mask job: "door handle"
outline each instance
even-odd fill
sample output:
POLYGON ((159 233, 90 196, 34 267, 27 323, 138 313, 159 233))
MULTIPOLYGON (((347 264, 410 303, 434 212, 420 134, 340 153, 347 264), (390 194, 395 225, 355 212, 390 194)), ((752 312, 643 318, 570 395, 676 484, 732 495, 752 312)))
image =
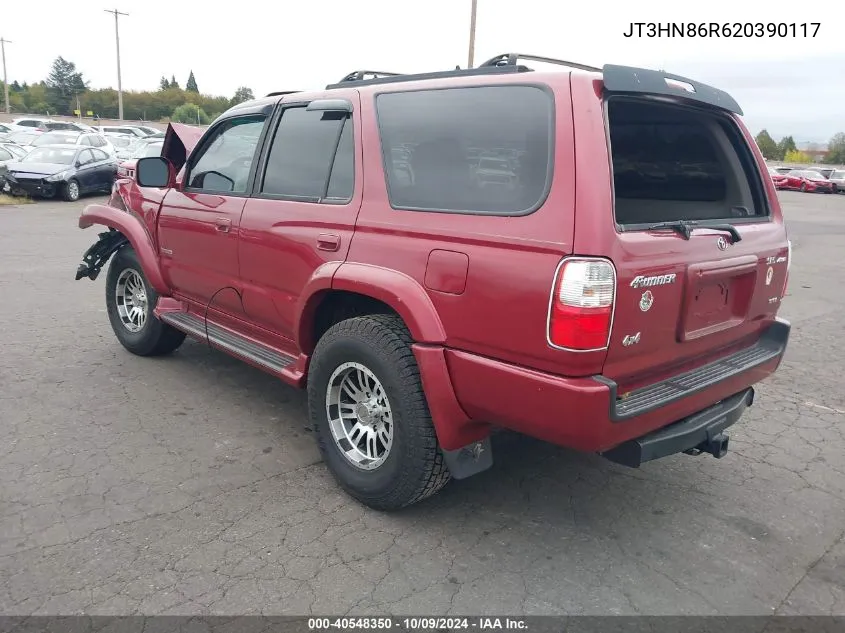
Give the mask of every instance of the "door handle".
POLYGON ((337 251, 340 246, 340 238, 338 235, 330 234, 320 234, 317 238, 317 243, 318 249, 328 251, 337 251))
POLYGON ((231 225, 231 219, 227 218, 217 218, 215 221, 215 226, 217 231, 227 233, 229 232, 231 225))

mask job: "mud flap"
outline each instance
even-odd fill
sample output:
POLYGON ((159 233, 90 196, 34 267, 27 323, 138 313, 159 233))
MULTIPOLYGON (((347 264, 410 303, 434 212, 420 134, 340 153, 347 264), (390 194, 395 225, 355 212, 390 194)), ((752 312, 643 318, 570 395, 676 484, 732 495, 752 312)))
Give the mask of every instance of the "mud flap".
POLYGON ((475 442, 455 450, 442 450, 444 458, 453 478, 458 480, 470 477, 490 468, 493 463, 491 439, 488 437, 483 440, 475 442))
POLYGON ((83 262, 78 267, 75 277, 76 281, 86 277, 92 280, 96 279, 102 268, 107 262, 111 255, 125 245, 129 243, 128 239, 121 233, 111 228, 110 230, 99 234, 99 238, 97 242, 88 249, 83 256, 83 262))

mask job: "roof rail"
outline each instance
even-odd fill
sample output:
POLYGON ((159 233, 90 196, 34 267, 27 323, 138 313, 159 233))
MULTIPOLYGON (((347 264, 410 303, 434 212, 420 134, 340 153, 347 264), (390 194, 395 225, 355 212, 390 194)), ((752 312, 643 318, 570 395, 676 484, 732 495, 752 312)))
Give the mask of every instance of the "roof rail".
POLYGON ((479 65, 479 68, 486 67, 501 67, 516 66, 519 59, 531 61, 555 64, 592 72, 603 72, 600 68, 558 59, 517 53, 505 53, 492 58, 479 65))
POLYGON ((299 92, 301 92, 297 90, 292 90, 288 91, 276 91, 266 94, 265 97, 282 96, 282 95, 293 94, 299 92))
MULTIPOLYGON (((379 73, 383 76, 367 79, 356 79, 357 73, 352 73, 344 78, 341 82, 327 85, 325 89, 328 90, 348 87, 352 84, 361 85, 373 85, 400 82, 418 81, 445 78, 471 76, 505 74, 527 72, 531 69, 521 65, 513 65, 509 66, 492 66, 464 69, 457 68, 453 70, 431 72, 416 74, 379 73)), ((373 74, 372 71, 357 71, 373 74)))
POLYGON ((364 81, 368 79, 376 79, 384 77, 393 77, 400 76, 402 73, 376 71, 364 70, 357 70, 350 73, 341 79, 339 83, 358 81, 364 81))

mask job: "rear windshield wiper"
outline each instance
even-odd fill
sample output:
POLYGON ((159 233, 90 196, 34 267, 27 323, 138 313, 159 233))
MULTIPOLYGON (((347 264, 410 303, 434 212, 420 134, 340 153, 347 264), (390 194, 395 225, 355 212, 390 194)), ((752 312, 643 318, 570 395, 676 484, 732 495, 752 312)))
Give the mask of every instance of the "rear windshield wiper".
POLYGON ((653 230, 670 229, 679 233, 684 239, 689 240, 693 229, 698 227, 729 232, 734 243, 741 241, 742 238, 738 230, 732 225, 727 223, 713 224, 706 224, 702 225, 699 221, 689 220, 678 220, 653 224, 648 226, 648 230, 653 230))

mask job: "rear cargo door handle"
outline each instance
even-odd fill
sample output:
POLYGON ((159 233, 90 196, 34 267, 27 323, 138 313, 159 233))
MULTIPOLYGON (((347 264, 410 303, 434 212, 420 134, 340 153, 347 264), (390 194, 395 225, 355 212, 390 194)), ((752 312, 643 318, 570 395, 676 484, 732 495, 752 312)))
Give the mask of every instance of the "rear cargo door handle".
POLYGON ((230 231, 231 225, 231 219, 227 218, 217 218, 215 221, 215 226, 217 231, 227 233, 230 231))
POLYGON ((333 252, 338 250, 340 246, 340 238, 338 235, 330 234, 320 234, 317 238, 317 243, 318 249, 333 252))

